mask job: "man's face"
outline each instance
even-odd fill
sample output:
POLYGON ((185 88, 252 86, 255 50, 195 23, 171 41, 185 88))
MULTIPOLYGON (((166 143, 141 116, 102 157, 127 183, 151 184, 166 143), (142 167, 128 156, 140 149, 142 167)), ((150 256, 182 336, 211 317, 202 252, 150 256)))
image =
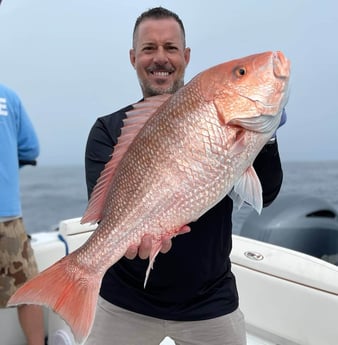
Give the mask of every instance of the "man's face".
POLYGON ((183 34, 179 25, 174 19, 170 18, 164 19, 147 19, 141 22, 135 34, 134 43, 134 47, 130 51, 130 60, 136 71, 142 90, 144 97, 167 93, 175 93, 184 83, 184 72, 190 58, 190 49, 184 47, 184 41, 183 34))

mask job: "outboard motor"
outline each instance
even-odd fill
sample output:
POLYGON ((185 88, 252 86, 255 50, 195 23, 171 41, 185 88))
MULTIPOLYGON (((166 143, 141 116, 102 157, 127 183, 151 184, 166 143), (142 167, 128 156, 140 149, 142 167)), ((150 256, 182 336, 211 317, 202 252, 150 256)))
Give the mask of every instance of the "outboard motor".
POLYGON ((338 266, 338 217, 337 210, 326 201, 316 197, 305 195, 287 195, 281 195, 268 207, 263 209, 261 216, 254 212, 251 213, 243 224, 239 232, 239 235, 291 249, 322 259, 338 266))

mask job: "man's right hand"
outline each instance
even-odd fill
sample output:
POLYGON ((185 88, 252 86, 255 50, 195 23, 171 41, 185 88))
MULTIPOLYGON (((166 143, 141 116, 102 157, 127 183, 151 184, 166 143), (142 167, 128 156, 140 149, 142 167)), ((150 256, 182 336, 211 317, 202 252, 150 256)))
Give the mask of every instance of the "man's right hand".
MULTIPOLYGON (((125 257, 131 260, 135 258, 137 255, 142 259, 146 259, 149 257, 152 247, 152 235, 148 234, 144 235, 139 246, 133 245, 128 248, 125 254, 125 257)), ((164 254, 168 252, 171 248, 172 247, 172 243, 171 238, 165 236, 162 240, 162 246, 160 252, 164 254)), ((181 228, 177 234, 178 235, 184 234, 190 232, 191 228, 186 225, 181 228)))

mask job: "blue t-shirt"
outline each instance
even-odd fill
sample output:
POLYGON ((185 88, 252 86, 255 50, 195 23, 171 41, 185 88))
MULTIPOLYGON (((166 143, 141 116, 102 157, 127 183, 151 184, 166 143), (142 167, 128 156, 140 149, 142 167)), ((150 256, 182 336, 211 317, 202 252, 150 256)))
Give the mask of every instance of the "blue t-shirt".
POLYGON ((21 208, 19 180, 19 160, 30 161, 34 161, 39 154, 39 144, 37 136, 32 124, 17 94, 0 83, 0 217, 12 217, 21 216, 22 211, 21 208))

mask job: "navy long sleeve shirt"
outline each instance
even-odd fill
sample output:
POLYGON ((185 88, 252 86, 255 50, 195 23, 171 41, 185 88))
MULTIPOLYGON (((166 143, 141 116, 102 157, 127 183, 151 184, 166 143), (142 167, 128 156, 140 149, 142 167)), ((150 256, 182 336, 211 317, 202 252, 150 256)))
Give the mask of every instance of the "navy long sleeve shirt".
MULTIPOLYGON (((226 197, 196 221, 190 224, 192 232, 172 238, 173 244, 171 250, 166 254, 159 254, 156 258, 155 264, 145 288, 143 286, 148 260, 143 260, 138 257, 131 261, 123 257, 105 273, 101 286, 100 295, 106 300, 120 307, 142 314, 168 320, 181 320, 188 321, 208 319, 224 315, 234 311, 238 306, 238 297, 235 278, 231 271, 230 254, 232 246, 232 216, 233 204, 230 197, 226 197)), ((112 114, 98 118, 90 132, 87 143, 85 160, 88 195, 89 197, 104 166, 110 158, 114 147, 121 132, 126 111, 131 110, 131 105, 112 114)), ((263 202, 265 207, 272 202, 279 192, 282 181, 282 170, 277 143, 264 146, 254 163, 254 167, 260 179, 263 190, 263 202)))

